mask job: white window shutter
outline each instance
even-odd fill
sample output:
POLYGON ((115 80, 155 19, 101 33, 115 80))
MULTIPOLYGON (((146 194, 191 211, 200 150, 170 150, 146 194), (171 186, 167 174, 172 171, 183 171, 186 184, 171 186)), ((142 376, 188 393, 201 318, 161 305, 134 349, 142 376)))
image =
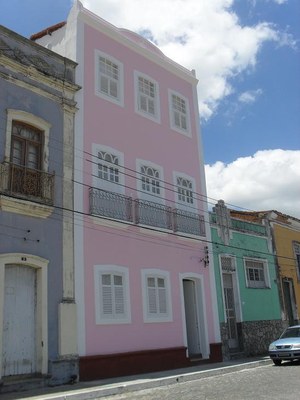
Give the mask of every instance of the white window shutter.
POLYGON ((148 301, 149 313, 152 314, 156 314, 157 312, 156 295, 156 289, 154 288, 148 288, 148 301))
POLYGON ((118 315, 123 314, 125 313, 124 300, 124 290, 122 286, 118 286, 116 287, 115 288, 115 313, 118 315))
POLYGON ((112 315, 113 311, 112 302, 112 290, 111 286, 103 286, 102 288, 102 292, 103 310, 103 314, 106 316, 112 315))
POLYGON ((110 93, 109 92, 109 83, 108 78, 102 75, 101 74, 100 85, 100 91, 106 94, 110 93))
POLYGON ((145 96, 141 95, 140 96, 140 106, 141 110, 145 111, 145 112, 149 111, 147 109, 147 98, 145 96))
POLYGON ((159 288, 158 292, 159 308, 159 313, 162 314, 166 314, 167 312, 167 306, 166 293, 166 289, 164 288, 159 288))

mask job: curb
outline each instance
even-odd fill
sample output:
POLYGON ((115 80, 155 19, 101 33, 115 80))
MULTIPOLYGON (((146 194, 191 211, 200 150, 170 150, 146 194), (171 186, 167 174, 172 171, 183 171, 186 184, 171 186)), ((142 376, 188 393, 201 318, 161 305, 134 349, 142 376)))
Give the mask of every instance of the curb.
POLYGON ((137 391, 182 383, 205 378, 236 372, 241 370, 254 368, 265 365, 272 364, 272 360, 268 359, 258 360, 259 361, 244 362, 239 364, 229 365, 199 371, 182 373, 164 377, 152 378, 142 378, 142 376, 138 377, 134 380, 130 381, 106 384, 78 389, 73 389, 72 391, 40 395, 31 397, 32 400, 87 400, 98 399, 103 397, 124 394, 137 391))

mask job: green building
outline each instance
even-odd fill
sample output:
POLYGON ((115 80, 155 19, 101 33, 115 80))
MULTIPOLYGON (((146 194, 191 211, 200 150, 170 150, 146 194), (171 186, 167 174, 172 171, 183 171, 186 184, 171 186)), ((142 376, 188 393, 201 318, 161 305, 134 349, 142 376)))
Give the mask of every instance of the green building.
POLYGON ((231 217, 229 210, 221 199, 214 208, 210 216, 213 254, 216 282, 219 317, 224 360, 240 355, 251 356, 267 353, 269 344, 281 333, 285 326, 282 320, 279 296, 277 271, 275 258, 272 249, 272 239, 266 226, 231 217))

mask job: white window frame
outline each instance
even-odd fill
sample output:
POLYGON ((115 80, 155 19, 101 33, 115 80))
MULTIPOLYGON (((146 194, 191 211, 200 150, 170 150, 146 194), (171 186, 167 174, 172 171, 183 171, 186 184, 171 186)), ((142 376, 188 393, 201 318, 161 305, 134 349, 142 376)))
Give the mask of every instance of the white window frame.
POLYGON ((120 106, 124 107, 124 68, 123 63, 118 60, 110 55, 107 54, 99 50, 95 50, 95 94, 100 97, 111 102, 120 106), (100 87, 101 81, 101 74, 99 68, 100 57, 104 58, 109 61, 118 66, 118 71, 117 93, 117 97, 112 96, 109 94, 102 91, 100 87))
MULTIPOLYGON (((170 276, 169 272, 159 269, 152 268, 154 269, 143 269, 141 272, 142 283, 143 305, 143 310, 144 322, 148 323, 169 322, 173 320, 172 311, 171 293, 170 282, 170 276), (166 313, 159 313, 161 312, 151 313, 149 311, 149 301, 148 282, 148 278, 153 278, 157 281, 159 279, 164 279, 165 290, 166 313)), ((155 286, 156 306, 160 305, 159 304, 159 296, 158 292, 159 290, 157 286, 155 286)))
POLYGON ((191 137, 191 129, 190 114, 189 99, 184 96, 180 93, 170 89, 168 90, 169 104, 169 111, 170 123, 171 129, 172 129, 178 132, 187 136, 191 137), (173 95, 178 97, 185 102, 186 112, 185 117, 186 115, 186 128, 184 128, 175 124, 175 111, 173 107, 173 95))
POLYGON ((95 301, 95 320, 97 325, 108 324, 126 324, 131 323, 130 294, 129 287, 129 277, 128 268, 120 266, 114 265, 94 265, 94 279, 95 301), (105 317, 101 310, 102 298, 102 287, 100 283, 104 274, 122 276, 123 282, 124 308, 124 313, 119 315, 120 316, 112 314, 109 316, 105 317))
POLYGON ((181 209, 187 211, 196 213, 198 212, 198 208, 196 196, 196 182, 194 178, 184 173, 183 173, 175 171, 173 173, 173 179, 175 191, 175 201, 178 209, 181 209), (177 181, 178 177, 188 181, 192 184, 193 202, 192 204, 181 200, 179 197, 178 188, 179 187, 177 181))
MULTIPOLYGON (((248 257, 244 257, 243 259, 244 263, 245 279, 246 283, 246 287, 249 288, 260 289, 271 288, 270 279, 269 274, 268 263, 266 259, 260 259, 248 257), (248 272, 247 261, 256 262, 262 264, 264 277, 264 284, 260 284, 259 282, 263 282, 260 280, 250 280, 248 274, 248 272)), ((252 268, 255 269, 255 267, 252 268)))
MULTIPOLYGON (((117 193, 124 194, 125 192, 125 188, 124 165, 124 153, 121 152, 111 147, 94 143, 92 144, 93 164, 93 187, 99 188, 105 190, 117 193), (98 167, 99 161, 98 154, 100 151, 108 153, 118 158, 118 160, 119 182, 117 183, 107 180, 108 181, 101 179, 98 175, 98 167)), ((109 167, 109 163, 104 161, 102 162, 109 167)))
POLYGON ((295 259, 296 268, 297 276, 298 281, 300 281, 300 243, 296 241, 293 241, 293 248, 295 259))
POLYGON ((135 110, 138 114, 150 119, 151 120, 155 122, 160 123, 161 119, 160 112, 160 104, 159 87, 158 82, 149 76, 145 74, 138 71, 134 71, 134 81, 135 103, 135 110), (153 98, 154 104, 154 114, 148 112, 142 109, 141 108, 140 100, 139 83, 139 78, 141 78, 149 81, 154 85, 155 95, 154 100, 153 98))
POLYGON ((165 204, 165 191, 163 183, 164 179, 163 174, 163 168, 160 166, 149 161, 138 159, 136 163, 137 173, 137 189, 138 197, 142 200, 146 200, 161 204, 165 204), (159 177, 158 179, 160 184, 159 189, 160 187, 160 194, 152 194, 149 192, 144 190, 143 187, 142 176, 141 169, 143 166, 151 168, 158 171, 159 173, 159 177))

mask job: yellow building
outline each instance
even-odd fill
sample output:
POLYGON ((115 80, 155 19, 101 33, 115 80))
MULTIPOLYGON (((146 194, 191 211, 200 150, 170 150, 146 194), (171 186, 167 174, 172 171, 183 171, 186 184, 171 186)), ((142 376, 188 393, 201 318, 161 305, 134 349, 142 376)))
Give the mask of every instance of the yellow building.
POLYGON ((284 319, 288 320, 289 326, 299 322, 300 298, 300 220, 276 212, 272 212, 269 219, 272 229, 280 279, 281 287, 281 294, 283 306, 284 319))

